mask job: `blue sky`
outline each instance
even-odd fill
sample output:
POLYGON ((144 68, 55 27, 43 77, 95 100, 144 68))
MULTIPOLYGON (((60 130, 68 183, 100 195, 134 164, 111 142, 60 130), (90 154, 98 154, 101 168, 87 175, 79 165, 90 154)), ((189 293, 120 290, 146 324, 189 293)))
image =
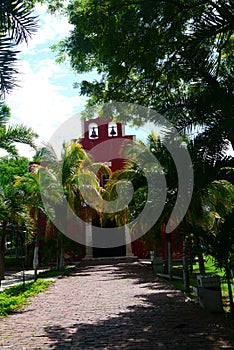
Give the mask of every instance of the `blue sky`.
MULTIPOLYGON (((55 54, 51 51, 50 47, 68 34, 71 28, 65 18, 52 16, 46 12, 46 6, 37 5, 37 13, 39 17, 39 29, 35 35, 29 40, 28 45, 24 44, 20 45, 20 50, 18 68, 20 74, 18 75, 19 87, 14 89, 13 92, 6 97, 6 102, 11 109, 12 116, 11 121, 12 124, 21 123, 30 127, 39 134, 38 146, 43 142, 47 142, 57 127, 70 117, 83 110, 86 102, 86 98, 79 96, 78 90, 73 88, 73 84, 84 79, 92 80, 95 74, 77 75, 70 68, 69 63, 61 65, 55 64, 55 54)), ((32 152, 28 152, 28 147, 20 147, 22 155, 34 154, 32 152)))
MULTIPOLYGON (((96 73, 76 74, 71 69, 69 63, 65 64, 56 64, 55 60, 56 56, 50 47, 68 35, 71 28, 66 19, 61 16, 50 15, 46 10, 46 6, 42 5, 37 5, 36 10, 39 22, 39 28, 27 44, 23 44, 19 46, 20 54, 19 53, 18 71, 21 73, 18 75, 19 87, 15 88, 12 93, 6 97, 6 102, 11 109, 11 124, 21 123, 31 128, 40 135, 37 142, 39 147, 48 142, 58 127, 64 123, 69 118, 79 113, 84 109, 87 99, 83 96, 79 96, 79 90, 72 87, 75 82, 80 82, 85 79, 91 81, 98 77, 96 73)), ((31 158, 35 152, 27 146, 19 145, 20 154, 31 158)), ((135 134, 136 129, 129 130, 130 134, 135 134)))

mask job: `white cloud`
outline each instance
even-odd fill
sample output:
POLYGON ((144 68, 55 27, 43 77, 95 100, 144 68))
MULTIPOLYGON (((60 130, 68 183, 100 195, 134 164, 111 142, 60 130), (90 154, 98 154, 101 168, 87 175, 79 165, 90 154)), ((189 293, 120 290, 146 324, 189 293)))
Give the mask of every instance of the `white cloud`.
MULTIPOLYGON (((6 102, 11 109, 12 116, 11 121, 12 124, 21 123, 31 128, 39 134, 39 140, 47 142, 58 126, 76 113, 82 111, 85 105, 86 98, 78 96, 78 91, 72 88, 73 83, 81 78, 72 73, 70 67, 62 66, 55 63, 54 57, 49 48, 51 41, 56 42, 67 34, 70 28, 65 19, 52 16, 45 12, 45 6, 38 6, 38 11, 40 16, 41 28, 33 37, 29 42, 28 48, 26 45, 19 47, 23 52, 23 60, 19 61, 18 69, 20 73, 18 76, 20 87, 14 89, 12 93, 6 97, 6 102), (47 55, 40 55, 45 52, 47 55)), ((23 151, 23 155, 28 156, 28 148, 20 147, 23 151)))
POLYGON ((51 136, 58 126, 77 112, 81 111, 84 107, 85 103, 85 99, 78 96, 78 92, 75 92, 70 86, 54 85, 53 78, 57 75, 64 75, 66 71, 61 71, 57 65, 51 60, 44 60, 38 64, 38 70, 35 74, 27 60, 22 62, 21 70, 22 74, 21 83, 21 87, 14 90, 13 94, 8 96, 6 101, 11 108, 12 118, 12 123, 18 122, 30 127, 40 135, 40 140, 48 141, 51 136), (63 95, 64 91, 69 90, 70 96, 63 95))
POLYGON ((38 17, 38 23, 39 27, 36 33, 32 37, 32 39, 29 39, 28 47, 24 42, 19 48, 22 53, 32 54, 36 54, 38 45, 42 45, 47 43, 50 41, 57 42, 61 39, 67 36, 72 27, 64 16, 60 15, 53 15, 49 14, 46 10, 46 5, 42 5, 38 4, 36 7, 36 11, 35 13, 38 17))

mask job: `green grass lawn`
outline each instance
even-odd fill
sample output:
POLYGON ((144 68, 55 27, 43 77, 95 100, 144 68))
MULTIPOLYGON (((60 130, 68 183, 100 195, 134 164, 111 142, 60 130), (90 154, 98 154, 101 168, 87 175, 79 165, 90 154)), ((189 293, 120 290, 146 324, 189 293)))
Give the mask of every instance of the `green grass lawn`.
POLYGON ((38 279, 35 283, 34 281, 26 282, 25 284, 21 283, 6 289, 0 292, 0 316, 5 316, 15 311, 19 310, 27 304, 27 300, 28 298, 37 294, 47 289, 52 282, 53 281, 38 279))
MULTIPOLYGON (((230 311, 229 304, 228 292, 228 288, 224 275, 224 270, 222 270, 215 268, 212 258, 208 257, 206 257, 205 265, 206 273, 209 274, 216 274, 220 276, 222 298, 223 302, 224 310, 228 312, 230 311)), ((196 276, 200 274, 199 270, 199 266, 198 262, 194 262, 193 265, 193 272, 191 276, 190 277, 190 286, 191 292, 186 294, 191 298, 196 298, 193 292, 192 286, 197 287, 197 280, 196 276)), ((182 276, 182 263, 180 262, 176 262, 173 266, 173 271, 174 271, 176 275, 178 275, 182 276)), ((184 285, 182 280, 174 280, 176 281, 172 281, 172 283, 176 288, 182 290, 184 293, 184 285)), ((232 289, 234 294, 234 286, 232 282, 232 289)))
POLYGON ((49 270, 41 272, 38 275, 39 278, 55 277, 60 276, 66 276, 75 271, 76 267, 75 265, 68 265, 63 268, 58 270, 58 269, 53 268, 49 270))

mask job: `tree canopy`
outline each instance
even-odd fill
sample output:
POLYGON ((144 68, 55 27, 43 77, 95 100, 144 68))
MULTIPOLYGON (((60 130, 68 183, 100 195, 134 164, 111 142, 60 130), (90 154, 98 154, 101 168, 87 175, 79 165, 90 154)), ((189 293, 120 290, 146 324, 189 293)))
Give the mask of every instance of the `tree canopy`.
POLYGON ((59 61, 69 58, 72 67, 77 73, 89 72, 95 69, 100 75, 100 79, 92 82, 84 81, 80 84, 76 84, 82 94, 90 97, 89 104, 111 101, 122 101, 133 102, 155 109, 174 122, 179 130, 190 128, 195 125, 203 125, 209 133, 208 141, 211 145, 220 143, 223 139, 228 139, 234 146, 234 121, 232 113, 233 103, 233 50, 234 46, 233 33, 233 0, 191 0, 187 1, 181 0, 106 0, 102 1, 92 0, 71 0, 66 9, 70 22, 74 27, 69 36, 60 42, 57 46, 59 61))

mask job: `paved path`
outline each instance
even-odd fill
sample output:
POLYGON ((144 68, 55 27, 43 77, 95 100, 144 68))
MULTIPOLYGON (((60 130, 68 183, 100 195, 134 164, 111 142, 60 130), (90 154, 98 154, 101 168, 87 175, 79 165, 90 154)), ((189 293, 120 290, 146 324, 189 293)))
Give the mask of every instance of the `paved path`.
POLYGON ((222 316, 210 314, 199 308, 197 304, 185 299, 182 293, 173 289, 168 283, 157 278, 152 272, 149 266, 144 266, 136 261, 128 262, 118 261, 101 261, 94 263, 81 263, 76 272, 71 276, 57 280, 47 291, 33 298, 27 308, 8 317, 0 320, 0 349, 58 349, 62 350, 71 349, 87 350, 91 349, 114 350, 124 349, 141 350, 148 349, 193 350, 201 350, 234 349, 234 325, 222 316))

